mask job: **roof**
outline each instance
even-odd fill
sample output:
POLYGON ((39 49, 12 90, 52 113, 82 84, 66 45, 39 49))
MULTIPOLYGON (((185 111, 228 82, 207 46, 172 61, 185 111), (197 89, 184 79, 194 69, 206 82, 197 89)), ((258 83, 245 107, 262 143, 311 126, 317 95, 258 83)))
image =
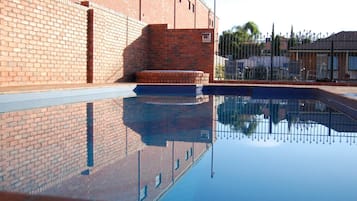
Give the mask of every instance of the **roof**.
POLYGON ((297 46, 290 49, 291 51, 304 50, 331 50, 332 44, 332 40, 333 42, 333 46, 335 51, 357 51, 357 31, 343 31, 336 34, 334 34, 326 38, 320 39, 312 43, 308 43, 297 46))

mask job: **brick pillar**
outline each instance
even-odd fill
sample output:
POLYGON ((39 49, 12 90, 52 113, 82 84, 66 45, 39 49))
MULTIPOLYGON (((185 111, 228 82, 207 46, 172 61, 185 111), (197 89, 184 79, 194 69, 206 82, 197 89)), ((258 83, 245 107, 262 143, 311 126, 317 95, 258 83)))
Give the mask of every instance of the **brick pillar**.
POLYGON ((89 9, 88 12, 88 21, 87 46, 87 83, 93 83, 93 76, 94 54, 94 44, 93 46, 94 40, 94 11, 93 9, 89 9))
MULTIPOLYGON (((94 10, 92 9, 88 9, 87 14, 87 83, 93 83, 93 74, 94 56, 94 44, 93 46, 94 40, 94 10)), ((83 6, 89 7, 90 2, 88 1, 82 1, 81 4, 83 6)))

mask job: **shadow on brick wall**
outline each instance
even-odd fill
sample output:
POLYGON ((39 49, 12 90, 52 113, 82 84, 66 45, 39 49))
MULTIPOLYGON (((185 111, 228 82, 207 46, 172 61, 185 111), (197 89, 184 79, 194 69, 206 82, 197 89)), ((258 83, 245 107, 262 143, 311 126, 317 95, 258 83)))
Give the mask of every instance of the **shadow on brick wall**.
POLYGON ((135 35, 137 32, 130 30, 127 31, 126 48, 124 48, 123 55, 123 72, 122 77, 117 80, 117 82, 134 82, 136 78, 135 77, 135 73, 142 70, 147 69, 148 63, 148 39, 149 41, 148 32, 148 27, 146 26, 141 30, 141 34, 138 36, 135 35))

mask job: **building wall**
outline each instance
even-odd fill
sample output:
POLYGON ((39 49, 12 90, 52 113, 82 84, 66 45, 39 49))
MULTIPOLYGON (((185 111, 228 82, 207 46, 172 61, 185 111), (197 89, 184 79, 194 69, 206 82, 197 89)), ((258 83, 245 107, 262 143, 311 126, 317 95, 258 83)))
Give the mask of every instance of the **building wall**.
POLYGON ((201 32, 210 27, 208 18, 210 12, 200 0, 190 0, 190 10, 188 0, 176 1, 163 0, 157 1, 146 0, 130 1, 124 0, 116 1, 112 0, 90 1, 62 0, 47 1, 37 0, 32 1, 28 0, 19 1, 15 0, 9 0, 0 3, 0 36, 1 40, 0 45, 1 54, 0 59, 0 86, 14 86, 48 84, 85 83, 111 83, 119 81, 135 81, 135 72, 145 69, 159 69, 165 67, 195 70, 203 70, 208 73, 213 66, 213 53, 209 44, 201 44, 201 32), (204 30, 166 30, 164 34, 151 34, 149 39, 147 23, 166 23, 169 28, 207 28, 204 30), (147 47, 151 44, 156 44, 161 40, 168 48, 162 46, 147 47), (162 61, 166 65, 161 65, 162 61), (154 63, 154 67, 149 66, 154 63), (193 4, 195 8, 193 13, 193 4))
POLYGON ((63 0, 46 1, 36 0, 32 1, 26 0, 21 1, 11 0, 7 0, 0 3, 0 36, 1 40, 0 45, 0 67, 1 71, 0 82, 0 86, 26 85, 39 84, 86 83, 86 67, 87 59, 86 55, 87 41, 87 14, 86 9, 69 1, 63 0))
MULTIPOLYGON (((214 12, 209 9, 207 9, 207 7, 205 4, 198 0, 196 0, 196 11, 197 9, 196 18, 196 28, 213 28, 214 26, 214 12)), ((216 21, 216 26, 218 30, 218 24, 216 21)), ((216 20, 218 20, 217 18, 216 20)))
MULTIPOLYGON (((349 79, 357 80, 357 70, 353 70, 349 69, 349 65, 351 64, 347 64, 348 67, 346 68, 347 70, 348 76, 349 74, 349 79)), ((348 56, 357 56, 357 52, 350 52, 349 51, 348 56)), ((346 63, 350 63, 347 61, 346 59, 346 63)))
POLYGON ((149 64, 148 68, 152 70, 200 70, 210 74, 210 81, 213 81, 213 56, 214 54, 213 29, 167 29, 167 25, 149 25, 149 36, 151 39, 149 43, 149 64), (202 43, 202 33, 211 33, 212 38, 212 42, 208 43, 202 43))
POLYGON ((290 54, 290 59, 294 61, 301 61, 302 67, 304 68, 302 72, 302 75, 304 79, 311 80, 315 80, 316 78, 316 54, 314 53, 304 53, 302 52, 298 53, 294 52, 290 54))
POLYGON ((156 1, 148 0, 141 0, 141 19, 137 19, 146 23, 151 24, 168 24, 169 28, 174 28, 175 24, 175 0, 154 0, 156 1))
POLYGON ((139 71, 147 67, 147 49, 148 39, 147 35, 146 24, 128 17, 112 10, 103 7, 97 4, 86 2, 83 4, 89 7, 93 15, 92 20, 89 21, 91 25, 89 29, 89 37, 92 38, 92 48, 89 49, 89 55, 93 55, 92 62, 88 67, 93 77, 91 81, 94 83, 111 83, 119 81, 133 81, 135 72, 139 71))
MULTIPOLYGON (((303 75, 305 79, 312 80, 316 80, 317 78, 317 54, 324 54, 328 55, 328 53, 326 52, 303 52, 295 53, 297 52, 292 52, 289 57, 293 60, 297 60, 302 61, 302 65, 305 69, 305 71, 303 71, 303 75)), ((350 71, 348 71, 348 66, 346 56, 347 58, 347 54, 343 52, 335 53, 338 60, 338 70, 334 70, 334 78, 336 78, 340 80, 347 80, 352 78, 353 80, 353 73, 350 71), (349 77, 346 75, 348 73, 349 77)))
POLYGON ((348 68, 348 63, 346 58, 347 54, 345 53, 340 53, 337 55, 338 61, 338 71, 335 73, 338 73, 338 79, 340 80, 344 80, 348 77, 345 76, 348 71, 347 66, 348 68))
MULTIPOLYGON (((193 3, 194 0, 181 0, 181 2, 179 1, 177 1, 176 5, 176 27, 174 28, 194 28, 195 26, 195 16, 197 12, 196 8, 194 13, 192 7, 193 5, 196 7, 193 3)), ((170 25, 169 28, 171 28, 170 25)))
POLYGON ((316 79, 316 67, 317 65, 316 60, 316 56, 318 56, 314 53, 315 54, 303 54, 298 58, 301 59, 303 61, 303 65, 306 69, 305 68, 305 72, 307 79, 316 79))
MULTIPOLYGON (((169 29, 178 28, 213 28, 213 12, 200 0, 130 0, 92 0, 89 2, 95 3, 102 6, 116 11, 132 18, 143 22, 149 24, 168 24, 169 29)), ((78 2, 78 0, 71 0, 74 2, 78 2)))
MULTIPOLYGON (((94 3, 103 7, 104 8, 108 8, 112 10, 116 11, 124 15, 134 19, 139 20, 140 6, 140 1, 138 0, 90 0, 91 3, 94 3)), ((84 2, 86 1, 76 0, 71 0, 74 2, 84 2)))

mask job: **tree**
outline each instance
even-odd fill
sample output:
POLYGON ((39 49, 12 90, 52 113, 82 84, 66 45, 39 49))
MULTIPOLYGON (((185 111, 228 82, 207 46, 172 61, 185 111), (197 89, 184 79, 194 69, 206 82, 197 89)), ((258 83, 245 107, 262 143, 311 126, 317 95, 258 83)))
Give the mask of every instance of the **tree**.
POLYGON ((290 38, 288 40, 288 49, 292 49, 290 48, 303 44, 308 44, 313 42, 313 39, 311 35, 311 31, 307 33, 306 32, 302 33, 300 31, 298 35, 294 33, 293 29, 293 25, 291 28, 290 38))
POLYGON ((254 22, 250 21, 241 26, 236 26, 229 30, 224 31, 220 37, 219 42, 219 55, 225 57, 231 56, 235 59, 240 59, 247 58, 251 56, 259 56, 263 47, 263 44, 258 44, 257 39, 260 34, 258 27, 254 22))
POLYGON ((290 48, 294 47, 298 45, 298 39, 297 39, 293 30, 293 26, 291 26, 291 30, 290 37, 288 40, 288 49, 292 49, 290 48))
POLYGON ((281 56, 281 39, 282 37, 278 35, 276 35, 274 41, 273 52, 273 56, 281 56))
POLYGON ((262 114, 261 108, 259 104, 251 103, 245 103, 242 97, 227 97, 224 103, 220 104, 217 109, 218 119, 219 122, 225 125, 229 125, 232 131, 240 132, 248 136, 254 134, 258 125, 257 115, 262 114))
POLYGON ((258 27, 254 22, 250 21, 241 26, 237 26, 233 27, 234 32, 238 37, 244 41, 248 41, 250 42, 257 38, 260 34, 259 28, 258 27))

